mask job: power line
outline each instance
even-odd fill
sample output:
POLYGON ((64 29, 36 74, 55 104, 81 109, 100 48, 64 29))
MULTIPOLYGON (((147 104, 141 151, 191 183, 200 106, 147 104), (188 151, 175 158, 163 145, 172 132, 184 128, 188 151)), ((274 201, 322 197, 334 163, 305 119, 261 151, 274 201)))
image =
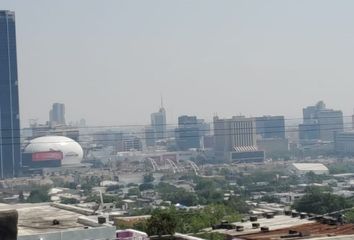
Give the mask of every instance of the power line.
MULTIPOLYGON (((276 131, 262 131, 259 133, 256 132, 256 134, 264 134, 279 133, 296 132, 300 130, 296 129, 292 129, 294 130, 286 129, 286 128, 290 126, 285 126, 279 125, 277 126, 265 126, 261 128, 263 129, 267 129, 278 130, 276 131), (283 130, 279 128, 283 128, 284 126, 284 130, 283 130)), ((331 123, 327 123, 325 124, 304 124, 301 126, 308 127, 314 127, 313 129, 309 128, 306 129, 301 132, 305 132, 316 131, 320 130, 320 127, 327 126, 331 126, 336 125, 336 130, 341 130, 341 127, 336 124, 331 123)), ((116 132, 112 131, 114 132, 100 132, 80 134, 79 136, 106 136, 118 134, 124 134, 124 132, 116 132)), ((178 133, 183 133, 194 132, 203 133, 203 132, 207 133, 213 131, 210 129, 193 129, 186 127, 188 128, 180 128, 178 129, 178 133)), ((166 134, 171 133, 176 133, 177 128, 172 130, 170 130, 153 132, 153 134, 166 133, 166 134)), ((224 131, 228 131, 234 129, 232 128, 214 128, 214 132, 215 130, 224 131)), ((140 135, 145 134, 146 136, 146 132, 145 131, 143 132, 131 132, 128 134, 140 135)), ((21 139, 24 137, 14 137, 16 138, 8 137, 4 137, 1 139, 21 139)), ((346 125, 351 126, 351 123, 343 123, 343 129, 344 129, 346 125)), ((246 128, 242 128, 242 130, 248 130, 252 129, 248 127, 246 128)), ((252 128, 253 131, 253 129, 257 130, 257 129, 254 125, 252 128)), ((325 128, 321 130, 329 130, 331 129, 325 128)), ((55 135, 55 131, 53 136, 61 136, 59 135, 55 135)), ((127 135, 130 136, 134 136, 132 135, 127 135)))
MULTIPOLYGON (((136 127, 148 127, 169 126, 178 126, 178 123, 166 123, 162 124, 132 124, 118 125, 96 126, 66 126, 68 127, 72 127, 76 129, 92 129, 111 128, 115 128, 136 127)), ((279 115, 280 116, 272 116, 250 117, 245 117, 246 120, 247 119, 254 119, 255 122, 269 122, 274 121, 280 119, 267 119, 261 120, 256 118, 271 117, 284 117, 279 115)), ((348 116, 331 116, 321 117, 321 119, 336 119, 353 118, 353 114, 348 116)), ((194 125, 207 124, 211 124, 215 123, 212 121, 208 121, 210 122, 194 123, 184 123, 180 125, 194 125)), ((30 128, 13 128, 15 129, 8 128, 4 128, 1 130, 6 131, 6 130, 13 131, 20 131, 23 129, 32 129, 30 128)), ((298 120, 302 120, 304 119, 299 117, 297 118, 284 118, 284 123, 285 121, 298 120)), ((219 120, 228 120, 233 118, 219 118, 219 120)), ((234 116, 237 117, 243 117, 245 116, 234 116)), ((288 125, 291 126, 295 126, 293 125, 288 125)), ((312 120, 316 120, 318 119, 314 119, 312 120)), ((48 126, 44 126, 42 127, 46 127, 48 126)), ((48 128, 50 128, 49 125, 48 128)))
MULTIPOLYGON (((97 140, 82 141, 78 141, 83 144, 88 143, 117 142, 121 140, 126 140, 124 139, 95 139, 97 140)), ((241 133, 225 133, 221 134, 217 134, 211 135, 215 137, 222 136, 240 136, 247 135, 249 134, 241 133)), ((23 143, 14 141, 12 142, 8 142, 0 144, 0 146, 13 145, 20 145, 23 143)), ((347 128, 327 128, 325 131, 333 131, 338 130, 343 131, 347 129, 347 128)), ((32 144, 42 144, 55 143, 59 143, 57 142, 29 142, 32 144)), ((156 139, 155 137, 140 137, 137 139, 141 140, 156 139)), ((193 138, 202 137, 199 135, 194 135, 190 136, 183 136, 183 138, 193 138)), ((302 132, 309 132, 318 131, 318 129, 313 129, 309 130, 305 130, 302 132)), ((61 143, 67 143, 72 142, 75 140, 71 140, 67 141, 61 141, 61 143)), ((275 133, 284 132, 282 131, 272 131, 268 133, 275 133)), ((297 128, 296 130, 291 130, 285 132, 298 132, 297 128)), ((157 140, 165 139, 169 139, 169 137, 164 137, 157 140)), ((310 140, 317 140, 315 139, 307 139, 310 140)), ((348 129, 352 129, 350 128, 348 128, 348 129)))
MULTIPOLYGON (((82 128, 89 129, 95 129, 99 127, 81 127, 75 128, 77 127, 70 129, 71 128, 63 129, 57 129, 48 127, 48 129, 43 129, 43 131, 50 130, 61 132, 63 131, 63 132, 67 131, 67 132, 80 130, 78 129, 82 128)), ((338 123, 321 123, 323 124, 315 123, 309 123, 307 124, 301 124, 303 127, 316 125, 317 126, 334 125, 338 125, 338 123)), ((199 124, 201 123, 184 123, 186 124, 181 124, 182 129, 185 125, 191 125, 196 127, 201 125, 199 124)), ((20 129, 16 128, 18 129, 1 129, 4 131, 21 131, 25 129, 20 129)), ((174 132, 175 130, 168 130, 164 131, 155 131, 155 133, 163 133, 174 132)), ((279 126, 265 126, 261 128, 276 128, 283 127, 282 125, 277 125, 279 126)), ((336 118, 340 119, 342 117, 327 117, 322 119, 336 119, 336 118)), ((106 134, 106 132, 102 133, 96 133, 86 134, 88 135, 95 135, 106 134)), ((294 125, 284 125, 284 129, 285 128, 294 127, 294 125)), ((275 120, 260 120, 262 121, 257 121, 260 122, 270 122, 275 120)), ((113 127, 118 128, 122 126, 127 126, 125 125, 117 125, 115 126, 110 126, 113 127)), ((120 133, 111 129, 107 131, 112 131, 112 134, 116 133, 120 133)), ((173 124, 162 124, 158 125, 153 126, 158 126, 171 125, 173 124)), ((215 122, 204 122, 204 124, 212 124, 215 122)), ((145 126, 154 127, 150 125, 135 125, 138 126, 145 126)), ((132 132, 132 133, 139 134, 139 132, 132 132)), ((106 128, 106 126, 101 126, 101 128, 106 128)), ((81 134, 81 136, 84 136, 85 134, 81 134)), ((347 124, 353 124, 351 123, 344 123, 347 124)), ((179 127, 178 126, 180 125, 173 125, 179 127)), ((140 132, 141 133, 145 133, 145 130, 144 132, 140 132)), ((230 119, 226 119, 225 118, 226 121, 230 119)), ((220 120, 224 120, 224 119, 220 119, 220 120)), ((209 130, 204 130, 207 131, 209 130)))

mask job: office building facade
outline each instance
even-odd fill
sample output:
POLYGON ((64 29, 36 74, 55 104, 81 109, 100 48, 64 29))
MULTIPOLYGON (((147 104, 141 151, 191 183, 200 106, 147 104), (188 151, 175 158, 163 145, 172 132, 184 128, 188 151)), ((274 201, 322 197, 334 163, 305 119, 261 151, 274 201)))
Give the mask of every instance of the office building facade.
POLYGON ((145 141, 146 147, 154 147, 155 145, 155 132, 153 128, 151 127, 146 127, 145 130, 145 141))
POLYGON ((264 161, 264 151, 258 151, 256 144, 256 133, 255 118, 248 118, 241 116, 237 116, 230 119, 219 119, 218 117, 214 117, 214 133, 215 145, 214 149, 217 157, 222 157, 226 160, 234 162, 260 162, 264 161))
POLYGON ((342 111, 338 110, 327 109, 329 110, 324 110, 319 112, 318 115, 318 120, 320 131, 320 139, 323 141, 334 141, 335 135, 337 133, 343 132, 344 128, 343 115, 342 111))
POLYGON ((284 116, 265 116, 261 117, 256 117, 255 122, 256 120, 256 134, 262 138, 263 139, 271 139, 269 138, 278 139, 284 139, 285 137, 285 121, 284 116))
POLYGON ((201 137, 199 126, 200 126, 198 120, 196 116, 189 116, 183 115, 178 118, 178 127, 175 131, 176 141, 178 148, 183 151, 186 150, 193 148, 200 148, 200 135, 201 137))
POLYGON ((320 126, 317 121, 316 123, 307 123, 299 124, 299 138, 302 142, 307 141, 315 141, 320 139, 320 126))
POLYGON ((151 127, 153 128, 156 142, 158 140, 162 140, 166 138, 166 112, 162 105, 158 112, 152 113, 151 116, 151 127))
POLYGON ((335 151, 338 155, 349 156, 353 156, 354 154, 354 131, 350 131, 346 132, 336 133, 335 140, 335 151))
POLYGON ((343 117, 342 111, 338 110, 328 109, 323 101, 319 101, 315 106, 310 106, 303 109, 303 124, 299 124, 299 137, 301 142, 306 144, 308 142, 318 141, 318 140, 322 141, 333 142, 336 134, 337 133, 343 132, 344 128, 343 117))
POLYGON ((128 135, 123 137, 122 144, 123 148, 118 150, 120 151, 119 152, 139 151, 142 151, 142 144, 141 139, 135 136, 130 136, 128 135))
POLYGON ((65 105, 61 103, 54 103, 52 106, 52 108, 49 113, 49 121, 51 126, 62 125, 66 125, 65 116, 65 105))
POLYGON ((248 118, 241 116, 233 117, 230 119, 219 119, 218 117, 214 117, 214 125, 215 147, 216 151, 233 151, 237 147, 252 147, 256 146, 256 137, 255 122, 254 118, 248 118))
POLYGON ((0 177, 3 178, 13 177, 17 176, 20 168, 21 157, 20 146, 20 130, 19 107, 18 85, 17 66, 16 40, 15 17, 14 12, 8 11, 0 11, 0 177))

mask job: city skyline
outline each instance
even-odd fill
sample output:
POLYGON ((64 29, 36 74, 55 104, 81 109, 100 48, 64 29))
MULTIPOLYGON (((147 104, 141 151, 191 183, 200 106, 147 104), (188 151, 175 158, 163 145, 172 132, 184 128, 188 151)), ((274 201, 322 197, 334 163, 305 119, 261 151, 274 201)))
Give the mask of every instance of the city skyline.
POLYGON ((162 0, 85 0, 37 1, 3 0, 0 7, 0 240, 66 239, 79 240, 96 239, 143 240, 285 239, 354 238, 354 67, 354 1, 314 0, 193 0, 166 1, 162 0))
POLYGON ((29 119, 39 118, 39 122, 45 122, 51 104, 58 101, 67 105, 67 120, 87 119, 89 125, 147 124, 151 113, 158 104, 160 93, 164 95, 167 122, 176 122, 179 115, 195 115, 211 122, 214 113, 228 117, 239 114, 248 116, 283 115, 287 118, 300 118, 302 107, 322 99, 334 109, 341 109, 346 117, 352 114, 354 98, 350 91, 354 74, 350 63, 354 62, 353 29, 354 17, 349 10, 354 3, 347 1, 335 4, 331 1, 292 2, 272 1, 266 4, 258 1, 226 1, 222 4, 210 1, 180 2, 169 3, 157 1, 150 3, 139 2, 143 6, 138 9, 135 3, 120 1, 107 1, 105 5, 92 1, 83 2, 89 7, 87 11, 80 12, 83 1, 72 2, 66 1, 48 4, 44 1, 29 3, 4 0, 1 8, 17 11, 17 21, 21 115, 22 126, 27 126, 29 119), (98 19, 90 18, 98 8, 102 13, 98 19), (137 97, 142 101, 128 101, 132 96, 137 97), (91 26, 97 31, 95 35, 91 34, 91 26), (181 14, 186 18, 183 22, 178 18, 181 14), (318 18, 313 18, 313 10, 318 18), (320 2, 321 11, 317 11, 320 2), (65 18, 60 17, 64 11, 65 18))

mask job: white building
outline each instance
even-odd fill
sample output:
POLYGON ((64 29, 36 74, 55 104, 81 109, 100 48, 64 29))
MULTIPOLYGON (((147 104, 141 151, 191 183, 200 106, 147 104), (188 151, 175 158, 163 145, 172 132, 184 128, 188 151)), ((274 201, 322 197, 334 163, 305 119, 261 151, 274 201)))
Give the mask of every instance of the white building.
POLYGON ((298 175, 303 175, 309 172, 312 172, 319 175, 322 174, 329 174, 329 170, 328 169, 324 164, 318 163, 293 163, 290 167, 290 171, 298 175))
POLYGON ((81 163, 83 156, 83 150, 79 143, 78 143, 72 139, 62 136, 46 136, 42 137, 39 137, 31 140, 29 144, 25 147, 24 152, 27 153, 46 153, 54 151, 58 151, 62 152, 63 156, 61 163, 63 165, 76 165, 81 163))

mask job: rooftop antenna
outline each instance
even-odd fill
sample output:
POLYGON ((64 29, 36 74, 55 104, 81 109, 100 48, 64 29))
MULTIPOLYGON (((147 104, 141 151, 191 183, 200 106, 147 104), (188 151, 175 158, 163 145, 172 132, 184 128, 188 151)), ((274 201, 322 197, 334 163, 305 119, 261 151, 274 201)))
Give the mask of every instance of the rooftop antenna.
POLYGON ((163 109, 164 108, 163 103, 163 97, 161 93, 160 96, 160 105, 161 103, 160 108, 163 109))

